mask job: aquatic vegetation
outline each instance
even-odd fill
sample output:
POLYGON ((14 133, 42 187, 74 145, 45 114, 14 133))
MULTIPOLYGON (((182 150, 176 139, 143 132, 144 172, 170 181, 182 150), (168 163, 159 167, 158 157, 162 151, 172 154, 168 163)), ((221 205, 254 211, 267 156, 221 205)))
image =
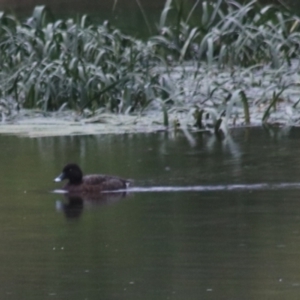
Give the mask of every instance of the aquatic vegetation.
POLYGON ((234 1, 197 1, 191 8, 183 1, 167 0, 159 21, 157 34, 143 41, 123 33, 107 22, 96 24, 86 15, 74 19, 56 20, 45 6, 37 6, 34 10, 32 16, 23 22, 13 15, 0 11, 0 109, 2 122, 25 115, 21 111, 25 109, 37 109, 46 115, 50 112, 74 111, 73 120, 92 119, 105 113, 123 114, 148 120, 155 125, 158 119, 152 115, 159 113, 161 126, 205 129, 214 132, 225 131, 229 125, 247 125, 265 122, 290 122, 297 123, 299 98, 297 94, 300 47, 299 17, 284 9, 273 6, 260 6, 254 1, 242 6, 234 1))
POLYGON ((226 1, 222 0, 214 1, 202 1, 200 10, 195 8, 200 5, 200 1, 196 1, 194 7, 185 13, 182 0, 180 5, 174 5, 174 1, 168 0, 166 4, 160 20, 159 27, 160 35, 153 38, 162 49, 165 55, 170 55, 170 48, 174 51, 171 53, 181 61, 189 58, 205 60, 210 65, 215 62, 220 66, 251 66, 261 63, 271 63, 274 68, 280 67, 283 61, 290 63, 291 58, 296 57, 299 53, 299 35, 300 21, 299 17, 281 7, 280 8, 271 5, 262 7, 256 0, 244 5, 234 1, 226 1), (172 13, 176 15, 176 22, 174 22, 174 17, 170 16, 171 21, 167 23, 168 15, 172 13))

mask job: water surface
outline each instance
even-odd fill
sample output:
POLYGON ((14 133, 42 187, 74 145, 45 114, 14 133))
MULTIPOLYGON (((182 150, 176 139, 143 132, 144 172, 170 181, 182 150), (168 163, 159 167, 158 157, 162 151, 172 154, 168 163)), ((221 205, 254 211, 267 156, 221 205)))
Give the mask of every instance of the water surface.
POLYGON ((255 299, 298 299, 300 288, 299 258, 300 240, 299 170, 300 144, 300 131, 291 131, 233 130, 232 137, 222 141, 208 135, 194 134, 195 146, 191 146, 184 136, 161 133, 145 135, 86 136, 31 139, 0 135, 1 148, 0 189, 1 194, 0 209, 0 299, 7 299, 255 299), (101 200, 87 199, 83 202, 66 199, 64 195, 50 192, 62 185, 52 182, 60 172, 64 164, 71 161, 78 162, 87 173, 101 172, 118 175, 135 179, 135 185, 144 189, 158 187, 199 187, 193 191, 155 191, 133 192, 127 197, 102 198, 101 200), (252 186, 261 183, 271 184, 273 188, 256 188, 252 186), (214 189, 233 185, 242 185, 239 189, 214 189), (295 184, 283 189, 276 186, 283 182, 295 184), (209 186, 211 190, 200 190, 204 186, 209 186))

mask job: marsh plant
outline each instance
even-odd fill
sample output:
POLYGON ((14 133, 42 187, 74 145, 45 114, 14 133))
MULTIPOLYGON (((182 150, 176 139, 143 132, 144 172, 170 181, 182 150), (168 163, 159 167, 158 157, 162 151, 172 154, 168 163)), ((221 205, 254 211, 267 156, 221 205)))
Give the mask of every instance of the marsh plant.
POLYGON ((96 24, 86 15, 74 19, 56 20, 45 6, 36 6, 31 17, 24 21, 4 12, 0 12, 0 95, 2 120, 25 108, 41 110, 45 112, 70 109, 83 116, 88 112, 89 117, 99 113, 146 114, 161 113, 163 125, 177 124, 194 125, 198 128, 206 128, 210 126, 216 131, 229 124, 250 124, 252 120, 268 121, 273 112, 279 109, 283 102, 291 104, 293 114, 297 109, 299 97, 296 93, 298 79, 297 75, 300 46, 299 18, 286 9, 270 6, 261 6, 255 1, 242 5, 234 1, 195 1, 194 6, 187 6, 186 1, 167 0, 157 26, 157 34, 149 37, 144 41, 132 37, 115 28, 107 21, 102 24, 96 24))

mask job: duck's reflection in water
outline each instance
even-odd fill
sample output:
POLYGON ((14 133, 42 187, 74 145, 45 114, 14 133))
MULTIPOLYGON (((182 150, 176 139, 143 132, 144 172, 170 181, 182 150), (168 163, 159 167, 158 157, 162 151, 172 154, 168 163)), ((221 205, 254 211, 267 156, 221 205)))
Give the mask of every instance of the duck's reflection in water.
POLYGON ((85 208, 93 208, 101 206, 112 205, 129 196, 128 192, 115 192, 113 193, 105 193, 94 195, 96 194, 83 194, 85 195, 77 194, 65 194, 64 196, 65 200, 61 201, 62 200, 56 200, 56 210, 60 212, 64 212, 66 218, 71 219, 75 219, 80 217, 83 212, 85 208))

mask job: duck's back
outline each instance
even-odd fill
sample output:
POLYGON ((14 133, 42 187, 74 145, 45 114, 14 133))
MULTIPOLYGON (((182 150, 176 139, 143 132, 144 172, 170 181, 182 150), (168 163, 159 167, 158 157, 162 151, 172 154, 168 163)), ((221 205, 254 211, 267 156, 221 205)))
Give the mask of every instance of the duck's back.
POLYGON ((125 179, 119 177, 106 175, 96 174, 92 175, 87 175, 83 177, 83 184, 87 185, 88 186, 101 186, 103 190, 113 190, 126 188, 129 184, 129 181, 125 179))

